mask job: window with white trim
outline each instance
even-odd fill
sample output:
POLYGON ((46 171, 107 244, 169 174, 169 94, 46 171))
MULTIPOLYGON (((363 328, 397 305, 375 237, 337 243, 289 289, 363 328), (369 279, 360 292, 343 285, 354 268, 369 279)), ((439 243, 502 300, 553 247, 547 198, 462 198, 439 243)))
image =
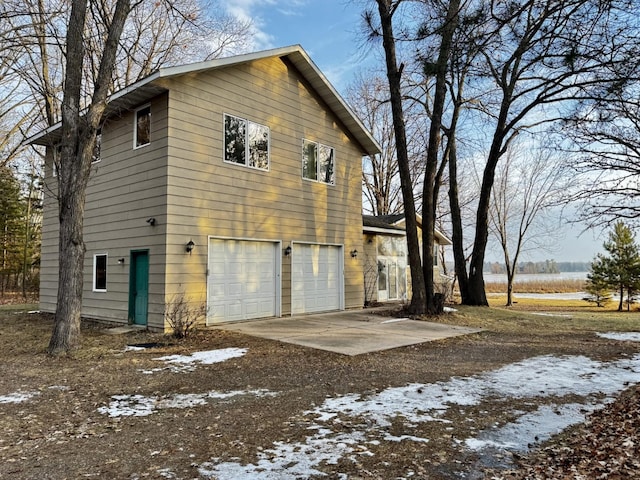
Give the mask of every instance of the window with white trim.
POLYGON ((268 171, 270 164, 270 132, 269 127, 238 117, 224 113, 224 162, 237 164, 261 170, 268 171))
POLYGON ((151 112, 150 105, 146 105, 135 111, 134 134, 134 148, 142 147, 150 143, 150 132, 151 112))
POLYGON ((96 134, 96 138, 94 147, 92 155, 92 164, 100 162, 101 158, 101 151, 102 135, 102 131, 103 130, 99 129, 96 134))
POLYGON ((323 144, 303 139, 302 158, 302 164, 303 178, 309 180, 315 181, 331 185, 335 185, 335 152, 334 148, 323 144))
POLYGON ((107 292, 107 264, 108 254, 95 254, 93 258, 93 292, 107 292))

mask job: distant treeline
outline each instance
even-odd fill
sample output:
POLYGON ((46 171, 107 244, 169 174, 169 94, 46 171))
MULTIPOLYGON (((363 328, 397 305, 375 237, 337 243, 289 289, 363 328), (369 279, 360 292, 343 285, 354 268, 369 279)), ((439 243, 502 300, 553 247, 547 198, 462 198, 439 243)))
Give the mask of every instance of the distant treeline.
MULTIPOLYGON (((528 274, 553 274, 565 272, 584 272, 590 270, 590 262, 556 262, 555 259, 535 262, 523 262, 518 264, 517 269, 517 273, 528 274)), ((504 264, 499 262, 484 262, 484 273, 501 274, 506 274, 506 268, 504 264)))

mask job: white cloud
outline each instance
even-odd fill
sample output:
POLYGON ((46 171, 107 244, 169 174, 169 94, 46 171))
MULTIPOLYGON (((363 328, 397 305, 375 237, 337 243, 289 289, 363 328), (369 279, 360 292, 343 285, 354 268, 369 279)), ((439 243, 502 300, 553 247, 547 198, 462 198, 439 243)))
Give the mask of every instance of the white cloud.
POLYGON ((272 10, 277 11, 280 15, 289 16, 297 16, 306 2, 299 0, 288 0, 284 1, 270 0, 230 0, 225 3, 225 7, 228 14, 241 21, 250 23, 252 37, 251 50, 259 50, 273 48, 280 45, 275 45, 275 38, 272 34, 268 33, 268 24, 269 20, 265 14, 272 10))

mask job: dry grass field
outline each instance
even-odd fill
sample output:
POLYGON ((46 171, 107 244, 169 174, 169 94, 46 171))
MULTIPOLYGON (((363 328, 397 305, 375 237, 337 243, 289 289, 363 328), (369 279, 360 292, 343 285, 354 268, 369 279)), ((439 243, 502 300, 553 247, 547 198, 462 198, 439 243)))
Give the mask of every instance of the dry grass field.
MULTIPOLYGON (((36 306, 0 306, 0 479, 218 479, 317 478, 374 479, 403 478, 424 479, 575 478, 549 464, 540 477, 534 469, 545 463, 536 454, 499 452, 498 458, 466 447, 465 439, 475 439, 517 424, 518 417, 551 406, 558 411, 573 403, 605 401, 599 393, 584 400, 578 393, 538 393, 548 387, 529 385, 532 394, 520 394, 519 367, 543 379, 559 375, 548 369, 557 364, 583 369, 582 361, 595 366, 584 371, 587 389, 601 369, 638 377, 637 373, 620 368, 640 355, 640 343, 603 338, 595 332, 631 332, 640 330, 639 312, 621 313, 580 304, 523 301, 511 308, 475 308, 456 306, 457 313, 437 318, 439 322, 484 328, 481 333, 351 357, 224 331, 201 329, 184 341, 142 331, 123 335, 106 335, 102 325, 84 324, 82 349, 67 357, 51 358, 44 353, 52 326, 51 315, 26 312, 36 306), (194 365, 192 369, 162 362, 160 358, 188 359, 201 352, 243 352, 220 363, 194 365), (383 414, 375 412, 396 403, 398 410, 383 414), (501 394, 493 390, 504 387, 515 393, 501 394), (131 349, 130 345, 149 345, 145 350, 131 349), (340 414, 329 410, 343 404, 340 414), (440 405, 442 395, 450 399, 440 405)), ((638 458, 639 432, 609 435, 613 424, 632 429, 638 393, 630 382, 620 398, 582 423, 540 445, 544 448, 564 452, 575 434, 598 439, 598 457, 571 446, 572 457, 556 461, 576 468, 574 474, 590 479, 595 467, 623 472, 622 479, 640 475, 640 466, 622 462, 621 458, 638 458)), ((384 314, 395 318, 403 313, 392 309, 384 314)))

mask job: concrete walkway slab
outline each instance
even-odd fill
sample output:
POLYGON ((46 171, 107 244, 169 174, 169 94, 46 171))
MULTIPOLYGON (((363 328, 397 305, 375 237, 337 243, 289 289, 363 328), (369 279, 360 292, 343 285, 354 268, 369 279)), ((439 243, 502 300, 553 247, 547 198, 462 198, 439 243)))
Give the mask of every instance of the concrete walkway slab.
POLYGON ((264 319, 237 323, 227 323, 212 328, 233 331, 249 335, 347 355, 356 355, 389 349, 479 332, 481 329, 476 329, 408 319, 387 317, 362 310, 358 310, 289 317, 264 319))

